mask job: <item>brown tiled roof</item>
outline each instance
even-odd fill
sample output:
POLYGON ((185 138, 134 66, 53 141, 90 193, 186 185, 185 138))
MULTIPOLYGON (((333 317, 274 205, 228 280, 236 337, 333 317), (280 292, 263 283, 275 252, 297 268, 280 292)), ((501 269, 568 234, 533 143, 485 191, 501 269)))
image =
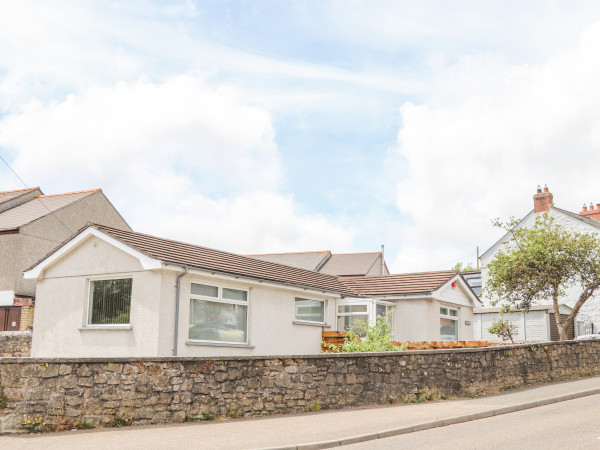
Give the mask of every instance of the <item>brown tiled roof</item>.
POLYGON ((82 198, 101 190, 95 188, 94 190, 80 191, 61 194, 47 195, 40 195, 26 202, 1 212, 0 215, 0 230, 14 229, 54 212, 82 198))
POLYGON ((303 287, 354 295, 353 290, 340 282, 339 278, 335 276, 261 260, 236 254, 157 237, 136 232, 121 230, 93 223, 93 227, 138 251, 150 257, 166 263, 173 263, 187 265, 193 268, 246 277, 303 287))
POLYGON ((447 282, 459 272, 453 270, 440 271, 415 273, 400 274, 383 276, 340 277, 341 281, 352 289, 366 296, 373 296, 403 294, 424 294, 433 292, 447 282))

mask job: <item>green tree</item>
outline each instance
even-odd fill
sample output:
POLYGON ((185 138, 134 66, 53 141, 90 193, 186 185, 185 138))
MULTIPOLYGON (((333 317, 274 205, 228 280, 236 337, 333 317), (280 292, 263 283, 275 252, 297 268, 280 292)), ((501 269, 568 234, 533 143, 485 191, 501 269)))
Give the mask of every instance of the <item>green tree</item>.
POLYGON ((500 249, 486 268, 488 275, 485 292, 491 298, 494 305, 501 303, 508 310, 519 310, 528 311, 531 305, 552 298, 555 318, 561 340, 568 340, 567 331, 581 308, 600 286, 600 241, 596 235, 572 232, 557 224, 547 212, 536 218, 535 224, 531 227, 519 227, 515 218, 505 223, 496 220, 494 224, 508 231, 511 237, 500 249), (564 299, 567 289, 579 294, 572 311, 565 320, 561 320, 559 309, 560 300, 564 299))
POLYGON ((460 262, 457 262, 452 268, 452 270, 455 270, 463 272, 466 271, 473 271, 477 269, 470 263, 467 263, 466 265, 460 262))

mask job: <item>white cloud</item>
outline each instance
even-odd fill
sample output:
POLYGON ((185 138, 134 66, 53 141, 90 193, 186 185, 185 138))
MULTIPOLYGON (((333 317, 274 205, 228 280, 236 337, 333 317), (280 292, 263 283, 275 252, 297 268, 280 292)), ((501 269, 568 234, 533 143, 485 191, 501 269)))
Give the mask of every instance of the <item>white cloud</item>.
POLYGON ((202 80, 190 75, 181 75, 157 84, 144 80, 131 83, 119 83, 112 87, 95 87, 68 96, 64 101, 46 104, 34 100, 20 113, 4 117, 0 122, 0 145, 16 153, 13 167, 22 177, 50 192, 101 186, 135 229, 235 251, 258 252, 350 245, 354 234, 322 217, 301 214, 291 197, 280 194, 279 187, 283 172, 271 119, 267 111, 244 104, 233 89, 208 89, 202 80))
POLYGON ((510 65, 489 57, 465 59, 441 74, 430 98, 420 106, 405 102, 401 110, 403 126, 399 134, 399 155, 407 162, 408 174, 397 186, 397 207, 412 219, 412 225, 403 228, 400 233, 404 244, 393 266, 398 270, 430 269, 445 262, 448 266, 462 256, 474 252, 477 244, 483 252, 501 234, 489 224, 493 217, 524 216, 533 206, 532 197, 538 184, 548 183, 556 205, 579 213, 582 201, 600 201, 596 170, 600 165, 600 85, 600 62, 597 57, 600 50, 600 22, 584 31, 577 46, 539 65, 510 65))

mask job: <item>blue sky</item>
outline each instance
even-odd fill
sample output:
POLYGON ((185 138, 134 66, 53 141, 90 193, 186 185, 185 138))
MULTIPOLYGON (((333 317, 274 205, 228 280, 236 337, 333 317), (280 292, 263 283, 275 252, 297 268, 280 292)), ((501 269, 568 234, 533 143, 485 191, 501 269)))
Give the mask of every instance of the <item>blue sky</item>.
MULTIPOLYGON (((600 202, 596 168, 600 163, 600 60, 600 5, 596 2, 476 1, 238 1, 108 2, 0 1, 0 153, 29 185, 40 185, 46 193, 101 187, 135 230, 242 253, 332 249, 339 252, 374 251, 385 243, 388 263, 395 272, 443 269, 460 260, 473 262, 476 245, 484 252, 500 235, 491 225, 491 218, 525 215, 531 208, 536 185, 548 183, 557 205, 578 212, 583 202, 600 202)), ((0 166, 0 190, 23 187, 6 167, 0 166)))

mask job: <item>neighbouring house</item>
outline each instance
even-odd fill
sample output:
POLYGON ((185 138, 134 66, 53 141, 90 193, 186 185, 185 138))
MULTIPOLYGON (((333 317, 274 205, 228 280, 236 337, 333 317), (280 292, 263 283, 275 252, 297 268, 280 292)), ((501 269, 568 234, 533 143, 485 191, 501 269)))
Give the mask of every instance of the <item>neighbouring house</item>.
MULTIPOLYGON (((554 198, 547 187, 541 188, 539 187, 533 197, 534 208, 515 226, 520 227, 532 227, 535 223, 537 215, 547 213, 553 218, 555 223, 572 232, 596 234, 600 233, 600 204, 588 206, 584 205, 582 211, 578 214, 554 206, 554 198)), ((597 331, 600 324, 600 295, 596 294, 583 305, 577 317, 574 331, 575 335, 587 334, 592 330, 597 331)), ((493 258, 496 253, 504 243, 510 240, 510 233, 506 234, 481 255, 482 273, 482 282, 484 290, 488 276, 485 267, 493 258)), ((579 291, 575 287, 567 290, 565 296, 559 301, 572 309, 579 295, 579 291)), ((489 298, 481 298, 486 306, 491 306, 489 298)), ((553 300, 549 299, 546 306, 551 304, 553 300)))
POLYGON ((210 356, 300 354, 320 353, 322 328, 342 331, 356 321, 373 323, 379 317, 385 315, 396 332, 395 340, 473 340, 472 309, 481 303, 458 271, 447 271, 381 276, 337 276, 91 223, 24 272, 25 279, 37 281, 37 312, 34 323, 32 356, 101 357, 210 356))
POLYGON ((343 253, 333 253, 329 250, 323 251, 280 253, 246 255, 254 258, 320 272, 332 275, 345 276, 376 276, 389 275, 389 271, 385 262, 383 247, 381 252, 343 253))
MULTIPOLYGON (((558 329, 554 315, 554 307, 551 305, 537 305, 531 307, 528 312, 520 311, 502 314, 502 319, 509 322, 516 326, 516 332, 513 338, 515 342, 520 341, 560 341, 558 329)), ((473 312, 474 320, 474 336, 476 340, 483 340, 493 342, 502 342, 501 338, 488 332, 494 321, 501 317, 501 307, 485 307, 481 308, 475 308, 473 312)), ((563 321, 571 312, 573 309, 565 305, 559 305, 559 312, 563 321)), ((575 336, 575 323, 568 330, 568 337, 572 340, 575 336)))
POLYGON ((91 220, 118 228, 131 229, 100 189, 49 195, 44 195, 39 187, 25 189, 0 192, 0 331, 13 331, 24 330, 32 324, 36 290, 35 280, 24 280, 21 273, 91 220))
POLYGON ((482 289, 482 281, 481 270, 473 270, 469 271, 461 271, 461 274, 465 279, 471 288, 478 297, 481 297, 482 289))

